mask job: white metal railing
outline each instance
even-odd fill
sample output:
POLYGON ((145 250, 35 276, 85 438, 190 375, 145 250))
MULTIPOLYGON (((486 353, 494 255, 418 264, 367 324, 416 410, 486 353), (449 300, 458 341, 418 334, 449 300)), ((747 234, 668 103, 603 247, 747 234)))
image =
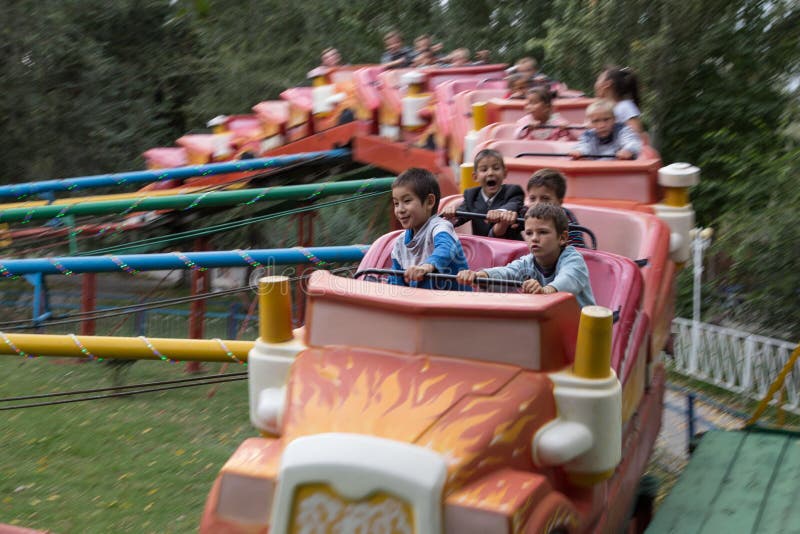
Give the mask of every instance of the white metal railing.
MULTIPOLYGON (((677 317, 673 321, 674 347, 674 364, 677 371, 695 378, 755 399, 763 398, 796 347, 795 343, 751 334, 734 329, 698 322, 697 348, 692 351, 693 321, 677 317)), ((800 414, 800 358, 787 377, 784 384, 785 396, 784 408, 800 414)))

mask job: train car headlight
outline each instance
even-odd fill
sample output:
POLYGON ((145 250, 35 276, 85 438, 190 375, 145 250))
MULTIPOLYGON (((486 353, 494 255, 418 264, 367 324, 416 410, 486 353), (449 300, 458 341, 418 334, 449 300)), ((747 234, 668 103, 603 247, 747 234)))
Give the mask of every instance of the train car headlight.
POLYGON ((273 434, 279 434, 283 417, 285 407, 286 387, 273 388, 263 389, 258 396, 258 401, 252 418, 257 422, 257 427, 273 434))
POLYGON ((221 476, 219 494, 216 510, 218 516, 226 520, 249 525, 268 525, 275 492, 275 483, 272 479, 257 478, 231 473, 226 473, 221 476))

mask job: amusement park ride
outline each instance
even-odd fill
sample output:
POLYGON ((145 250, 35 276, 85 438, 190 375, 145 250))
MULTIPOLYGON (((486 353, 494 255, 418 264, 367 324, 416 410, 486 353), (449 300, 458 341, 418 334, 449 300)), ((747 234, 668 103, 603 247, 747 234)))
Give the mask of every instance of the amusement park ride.
MULTIPOLYGON (((698 182, 699 170, 681 162, 664 167, 652 146, 632 161, 568 160, 563 142, 514 140, 505 125, 524 114, 520 101, 504 100, 503 65, 405 71, 368 65, 313 72, 312 86, 287 89, 280 100, 258 103, 251 114, 214 119, 213 133, 186 135, 174 147, 149 149, 145 154, 150 171, 0 187, 0 197, 11 198, 100 186, 149 183, 137 193, 0 205, 0 223, 10 224, 4 235, 12 240, 41 231, 19 223, 81 215, 121 214, 127 217, 105 225, 120 230, 145 226, 162 214, 266 200, 305 201, 330 194, 365 194, 389 189, 391 178, 262 188, 263 171, 302 162, 333 166, 342 161, 373 165, 386 177, 412 166, 426 168, 438 176, 444 206, 458 201, 460 190, 473 186, 471 160, 477 149, 492 148, 504 155, 509 182, 523 185, 535 170, 555 167, 568 178, 567 206, 596 237, 597 248, 582 249, 598 306, 580 309, 572 294, 530 295, 481 291, 459 293, 393 286, 318 270, 308 278, 302 309, 292 303, 288 278, 266 277, 259 281, 259 337, 256 341, 178 340, 3 333, 0 353, 34 352, 53 356, 155 358, 163 352, 175 359, 218 361, 235 358, 248 362, 250 417, 260 435, 244 441, 221 469, 208 497, 199 530, 206 533, 389 532, 617 532, 636 520, 637 489, 660 427, 665 374, 659 357, 667 344, 673 312, 675 273, 688 258, 693 215, 687 189, 698 182), (301 327, 297 325, 297 309, 305 311, 301 327)), ((250 267, 270 261, 289 263, 360 262, 359 271, 388 268, 397 230, 378 238, 371 246, 144 254, 0 260, 5 277, 79 273, 178 268, 192 271, 193 287, 208 287, 206 267, 250 267)), ((471 269, 502 265, 529 252, 522 242, 472 236, 468 224, 458 230, 471 269)), ((562 87, 554 107, 577 128, 583 125, 585 107, 593 100, 562 87)))

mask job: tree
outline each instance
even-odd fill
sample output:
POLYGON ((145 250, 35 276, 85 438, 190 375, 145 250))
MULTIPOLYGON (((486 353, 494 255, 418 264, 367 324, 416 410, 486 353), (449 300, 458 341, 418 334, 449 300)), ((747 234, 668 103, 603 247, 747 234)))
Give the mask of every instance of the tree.
POLYGON ((186 129, 182 108, 193 94, 195 83, 193 56, 196 43, 192 29, 172 17, 172 11, 164 2, 153 0, 123 0, 110 3, 98 0, 46 1, 19 0, 10 4, 5 11, 2 24, 5 45, 0 49, 0 113, 8 122, 3 129, 7 150, 0 166, 0 181, 15 182, 130 169, 141 164, 140 153, 147 148, 171 141, 186 129))

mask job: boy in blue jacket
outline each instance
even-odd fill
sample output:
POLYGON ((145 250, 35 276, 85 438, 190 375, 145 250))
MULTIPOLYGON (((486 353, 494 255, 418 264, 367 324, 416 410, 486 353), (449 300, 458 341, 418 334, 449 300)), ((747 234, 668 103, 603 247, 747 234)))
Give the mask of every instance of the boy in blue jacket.
POLYGON ((396 240, 391 254, 393 270, 404 270, 404 277, 390 277, 391 284, 440 289, 469 289, 458 287, 452 280, 435 280, 425 279, 426 275, 434 272, 454 275, 460 271, 469 268, 460 242, 451 223, 436 214, 441 196, 438 183, 434 175, 426 170, 418 168, 410 168, 398 176, 392 184, 392 199, 395 215, 406 232, 396 240))

